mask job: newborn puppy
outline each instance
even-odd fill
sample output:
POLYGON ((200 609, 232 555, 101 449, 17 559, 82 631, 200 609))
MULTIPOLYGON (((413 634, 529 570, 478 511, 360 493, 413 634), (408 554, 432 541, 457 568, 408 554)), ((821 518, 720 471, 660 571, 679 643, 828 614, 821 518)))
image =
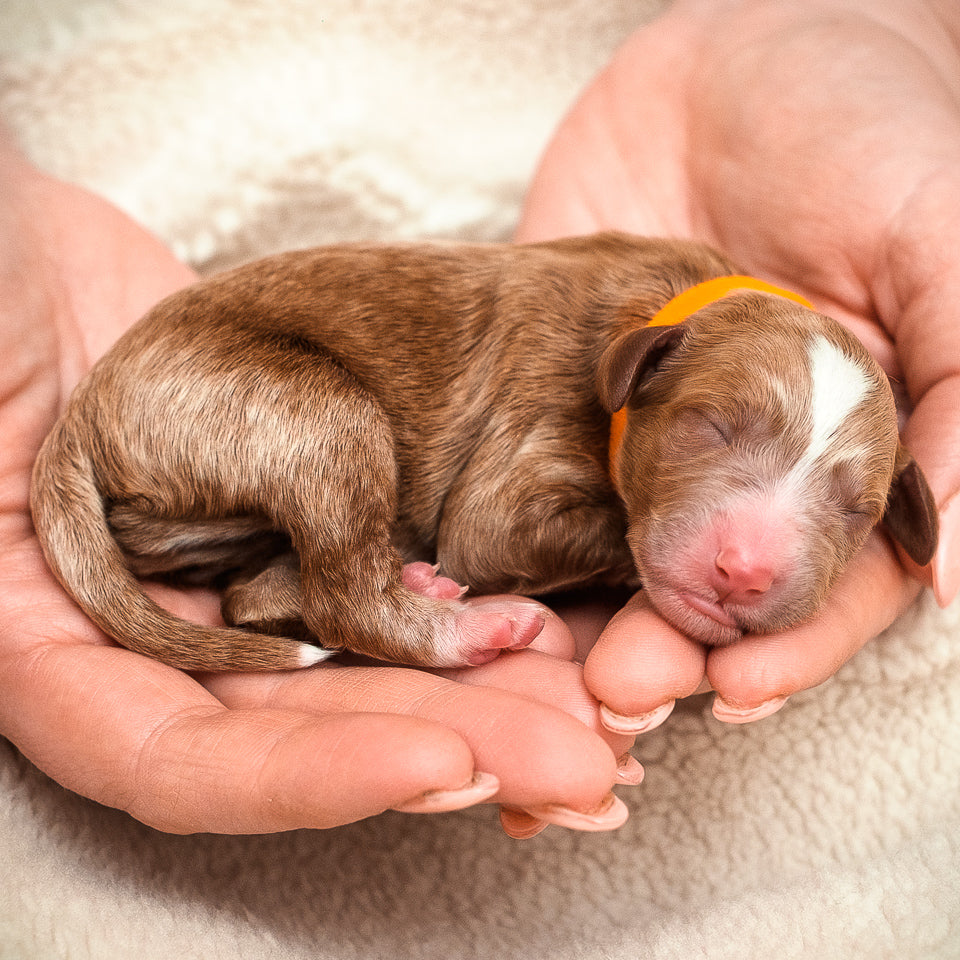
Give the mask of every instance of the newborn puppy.
POLYGON ((341 648, 395 662, 439 666, 479 663, 531 642, 543 625, 539 606, 515 598, 465 604, 458 583, 477 593, 541 594, 587 584, 642 584, 665 618, 708 644, 784 628, 810 616, 880 518, 916 563, 928 563, 936 544, 936 508, 916 463, 899 444, 893 398, 884 375, 857 341, 831 320, 749 278, 722 281, 730 288, 666 326, 647 324, 704 281, 737 273, 731 262, 700 244, 603 234, 534 245, 341 246, 283 254, 210 278, 163 301, 127 333, 78 386, 36 461, 32 498, 34 523, 53 573, 95 623, 124 646, 186 669, 283 669, 312 664, 341 648), (203 627, 172 616, 145 595, 137 577, 173 576, 223 589, 225 627, 203 627), (610 462, 611 414, 623 408, 626 421, 610 462))

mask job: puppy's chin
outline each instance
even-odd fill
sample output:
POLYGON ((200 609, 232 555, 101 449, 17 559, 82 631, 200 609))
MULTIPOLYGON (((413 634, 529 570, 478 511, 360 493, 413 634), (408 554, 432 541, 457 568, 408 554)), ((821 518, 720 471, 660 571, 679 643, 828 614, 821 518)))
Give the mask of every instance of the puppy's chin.
POLYGON ((721 647, 730 645, 746 637, 776 634, 806 622, 816 614, 822 604, 822 598, 814 597, 753 607, 723 606, 690 591, 660 584, 649 586, 645 585, 649 599, 659 614, 674 627, 691 639, 708 646, 721 647))
POLYGON ((746 629, 718 604, 690 593, 657 586, 646 587, 649 599, 659 614, 670 624, 691 639, 709 646, 727 646, 743 638, 746 629))

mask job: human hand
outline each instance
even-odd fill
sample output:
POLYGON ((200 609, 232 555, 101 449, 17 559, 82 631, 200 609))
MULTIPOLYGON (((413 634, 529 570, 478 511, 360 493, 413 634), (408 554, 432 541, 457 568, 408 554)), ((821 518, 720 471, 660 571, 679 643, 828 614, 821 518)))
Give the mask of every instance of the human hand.
POLYGON ((951 601, 960 585, 960 457, 960 323, 954 309, 960 295, 959 230, 954 213, 960 206, 960 15, 956 4, 862 0, 677 0, 665 15, 630 38, 567 116, 549 147, 529 193, 517 239, 531 241, 616 227, 643 234, 693 237, 714 244, 757 275, 800 292, 853 330, 902 386, 913 408, 902 432, 938 499, 942 525, 939 551, 930 569, 918 571, 897 554, 882 532, 874 532, 814 621, 776 636, 748 638, 728 648, 706 650, 667 625, 638 594, 607 626, 585 664, 588 687, 604 704, 605 721, 611 729, 639 733, 663 721, 677 698, 712 687, 715 716, 730 722, 752 721, 776 711, 790 694, 822 682, 900 614, 920 590, 916 577, 931 583, 941 604, 951 601))
MULTIPOLYGON (((99 633, 60 589, 43 562, 27 511, 30 475, 34 455, 73 385, 129 324, 161 297, 194 280, 194 274, 152 237, 101 199, 41 175, 0 142, 0 251, 0 334, 4 360, 0 376, 0 730, 46 773, 72 790, 127 812, 156 828, 173 832, 262 832, 343 824, 390 808, 426 812, 451 810, 489 799, 510 809, 501 816, 509 833, 524 835, 546 819, 580 829, 610 829, 623 821, 626 808, 608 792, 612 783, 637 781, 636 761, 616 762, 633 740, 601 730, 595 700, 585 691, 581 668, 569 662, 569 637, 558 618, 547 622, 540 649, 507 656, 473 674, 445 677, 408 669, 325 665, 290 675, 193 677, 115 646, 99 633)), ((182 615, 208 621, 218 615, 213 597, 199 592, 161 591, 158 598, 182 615)))

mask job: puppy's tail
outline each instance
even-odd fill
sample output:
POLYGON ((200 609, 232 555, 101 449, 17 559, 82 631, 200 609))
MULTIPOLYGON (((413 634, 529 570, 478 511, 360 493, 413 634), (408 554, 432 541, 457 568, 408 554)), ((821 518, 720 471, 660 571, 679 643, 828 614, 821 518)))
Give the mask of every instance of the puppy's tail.
POLYGON ((31 494, 32 519, 49 567, 67 592, 98 627, 124 647, 186 670, 211 671, 226 670, 245 671, 291 669, 309 666, 331 656, 333 652, 298 640, 225 627, 206 627, 173 616, 148 597, 127 566, 123 554, 110 531, 90 459, 59 423, 44 443, 34 467, 31 494))

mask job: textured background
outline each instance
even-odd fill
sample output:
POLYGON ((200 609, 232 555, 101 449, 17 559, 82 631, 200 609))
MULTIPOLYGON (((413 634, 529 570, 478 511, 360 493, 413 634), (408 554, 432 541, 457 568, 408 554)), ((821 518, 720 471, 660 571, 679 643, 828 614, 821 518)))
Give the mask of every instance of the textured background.
MULTIPOLYGON (((664 727, 642 738, 635 752, 648 769, 645 785, 625 795, 633 814, 625 827, 611 835, 574 834, 553 828, 526 844, 504 838, 489 807, 433 818, 390 814, 337 830, 258 837, 168 837, 60 789, 0 740, 0 960, 83 958, 102 960, 462 958, 580 960, 797 958, 955 960, 960 956, 960 607, 940 612, 927 598, 822 688, 794 697, 782 712, 752 727, 727 727, 712 719, 704 698, 682 704, 664 727)), ((4 0, 0 5, 0 113, 38 164, 108 195, 205 271, 285 247, 340 239, 433 236, 506 239, 537 156, 569 102, 625 35, 660 4, 614 0, 274 0, 4 0)))

